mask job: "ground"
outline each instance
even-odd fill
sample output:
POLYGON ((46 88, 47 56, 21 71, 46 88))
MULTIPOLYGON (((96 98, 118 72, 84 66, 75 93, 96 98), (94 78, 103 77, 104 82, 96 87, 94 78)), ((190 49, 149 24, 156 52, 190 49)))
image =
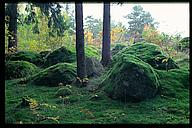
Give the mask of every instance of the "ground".
POLYGON ((178 69, 170 69, 169 71, 163 70, 155 70, 159 76, 159 82, 161 87, 160 94, 155 97, 154 98, 135 103, 129 102, 124 102, 112 99, 108 97, 104 91, 96 86, 101 83, 105 76, 103 76, 96 78, 89 78, 89 82, 88 87, 78 87, 72 84, 67 84, 64 90, 66 94, 65 96, 58 94, 61 89, 64 85, 55 86, 51 87, 45 86, 38 86, 31 83, 23 83, 21 82, 23 78, 10 80, 5 81, 5 123, 32 124, 51 124, 56 123, 63 124, 67 123, 75 124, 73 123, 82 124, 100 124, 123 123, 130 124, 128 123, 145 124, 189 124, 189 73, 188 69, 189 65, 185 60, 181 61, 178 60, 178 64, 182 67, 178 69))

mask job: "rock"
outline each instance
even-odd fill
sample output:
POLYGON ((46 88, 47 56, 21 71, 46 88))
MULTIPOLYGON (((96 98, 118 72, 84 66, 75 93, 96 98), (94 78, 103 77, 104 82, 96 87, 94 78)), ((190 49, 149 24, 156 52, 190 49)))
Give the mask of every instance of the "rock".
POLYGON ((99 62, 100 61, 95 58, 92 58, 86 57, 85 62, 86 67, 86 71, 87 77, 91 77, 100 76, 104 70, 103 65, 99 62))
POLYGON ((111 52, 112 56, 119 52, 121 50, 125 47, 127 46, 124 44, 119 43, 117 44, 116 44, 114 48, 113 48, 111 52))
POLYGON ((143 42, 137 42, 137 43, 131 46, 132 47, 127 47, 121 50, 121 53, 117 54, 113 56, 113 60, 114 60, 118 59, 118 55, 123 53, 126 54, 130 54, 135 56, 139 58, 143 61, 149 64, 154 68, 161 70, 167 70, 172 69, 179 68, 179 67, 172 59, 167 57, 162 51, 160 47, 157 45, 151 43, 143 42), (167 61, 164 61, 165 60, 167 61))
POLYGON ((74 62, 76 61, 76 57, 75 53, 74 53, 71 51, 67 49, 63 46, 63 47, 60 48, 50 53, 49 54, 46 58, 46 60, 44 64, 44 67, 48 67, 54 65, 58 63, 62 63, 66 62, 69 63, 74 62))
POLYGON ((20 60, 27 61, 36 65, 37 66, 43 65, 42 64, 42 59, 40 55, 41 54, 35 53, 37 52, 27 51, 21 51, 16 53, 11 55, 8 59, 10 59, 12 61, 16 61, 20 60))
POLYGON ((101 86, 104 86, 104 90, 108 95, 110 97, 114 99, 115 99, 128 102, 130 101, 132 102, 136 102, 155 97, 158 91, 159 84, 156 73, 151 66, 140 59, 132 55, 120 53, 118 57, 117 61, 113 63, 112 68, 105 74, 105 78, 103 82, 102 81, 101 86))
POLYGON ((25 61, 9 61, 5 63, 5 79, 12 79, 25 77, 29 77, 31 75, 35 74, 38 70, 38 68, 36 67, 37 66, 29 62, 25 61))
POLYGON ((62 83, 63 85, 70 84, 75 80, 76 80, 76 69, 75 65, 68 63, 59 63, 57 64, 52 66, 45 69, 34 75, 29 78, 29 81, 34 84, 36 85, 53 86, 59 86, 59 83, 62 83))
POLYGON ((64 97, 72 94, 72 93, 71 89, 65 86, 57 90, 56 94, 54 95, 59 96, 60 96, 64 97))

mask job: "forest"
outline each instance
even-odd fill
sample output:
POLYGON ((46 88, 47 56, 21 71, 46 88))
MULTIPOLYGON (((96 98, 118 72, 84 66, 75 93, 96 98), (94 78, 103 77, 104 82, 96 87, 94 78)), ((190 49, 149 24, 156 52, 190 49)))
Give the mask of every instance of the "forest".
POLYGON ((33 3, 5 3, 5 123, 8 124, 189 124, 189 48, 190 37, 183 37, 180 33, 172 34, 158 31, 159 22, 155 20, 149 12, 139 5, 135 5, 129 13, 123 17, 127 20, 128 28, 121 22, 111 21, 111 6, 121 6, 125 3, 115 3, 103 2, 103 10, 102 19, 90 15, 85 17, 83 9, 84 3, 33 3))

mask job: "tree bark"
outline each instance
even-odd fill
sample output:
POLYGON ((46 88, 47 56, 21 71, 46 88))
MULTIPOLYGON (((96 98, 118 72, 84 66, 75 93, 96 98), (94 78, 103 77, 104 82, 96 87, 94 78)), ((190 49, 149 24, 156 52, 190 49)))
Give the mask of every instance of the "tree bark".
POLYGON ((75 3, 75 16, 76 20, 75 18, 76 22, 76 49, 77 65, 77 76, 81 79, 82 79, 86 76, 85 71, 85 59, 84 44, 84 37, 83 22, 83 12, 82 3, 75 3))
POLYGON ((104 1, 104 5, 103 18, 104 22, 103 20, 103 35, 102 50, 102 57, 101 62, 103 66, 107 66, 110 62, 111 61, 110 46, 110 3, 108 2, 105 3, 104 1))
POLYGON ((10 21, 9 19, 9 22, 8 28, 10 35, 8 39, 8 52, 10 47, 11 48, 14 47, 17 52, 17 3, 11 3, 7 5, 7 13, 9 17, 10 21))

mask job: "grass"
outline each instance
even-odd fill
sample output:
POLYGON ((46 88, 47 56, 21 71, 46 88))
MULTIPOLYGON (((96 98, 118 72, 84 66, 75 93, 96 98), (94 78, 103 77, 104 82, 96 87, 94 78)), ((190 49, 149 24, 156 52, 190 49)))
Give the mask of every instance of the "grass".
MULTIPOLYGON (((8 80, 5 81, 5 122, 8 123, 39 124, 75 124, 112 124, 116 123, 135 124, 189 124, 189 85, 188 80, 189 72, 185 62, 181 69, 172 69, 168 71, 159 70, 155 70, 159 76, 160 88, 161 86, 160 94, 156 97, 152 99, 136 103, 129 102, 125 103, 120 101, 110 99, 102 90, 99 90, 92 92, 87 91, 85 88, 80 88, 73 85, 70 89, 72 93, 65 97, 60 97, 55 95, 56 93, 61 87, 54 87, 38 86, 31 84, 19 84, 20 79, 8 80), (36 101, 36 107, 30 106, 20 106, 23 97, 25 97, 27 96, 36 101), (96 93, 99 97, 95 98, 94 97, 96 93)), ((95 79, 95 83, 98 83, 102 81, 103 77, 99 77, 101 78, 95 79)))

